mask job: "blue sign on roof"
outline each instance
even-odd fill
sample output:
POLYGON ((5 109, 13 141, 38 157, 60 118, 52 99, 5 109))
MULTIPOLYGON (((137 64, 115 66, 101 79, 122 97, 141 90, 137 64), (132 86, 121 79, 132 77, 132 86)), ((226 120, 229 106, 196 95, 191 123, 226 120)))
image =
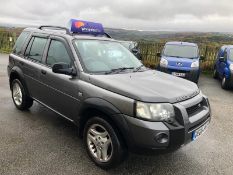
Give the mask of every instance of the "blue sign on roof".
POLYGON ((86 21, 79 20, 73 19, 71 19, 69 23, 69 28, 72 33, 86 34, 97 35, 103 35, 105 34, 104 29, 101 23, 97 23, 86 21))

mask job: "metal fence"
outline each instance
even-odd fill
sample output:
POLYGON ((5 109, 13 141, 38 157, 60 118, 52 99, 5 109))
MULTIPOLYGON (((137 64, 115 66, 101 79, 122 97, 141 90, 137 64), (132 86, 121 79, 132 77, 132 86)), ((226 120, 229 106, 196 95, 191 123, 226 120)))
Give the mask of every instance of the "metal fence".
POLYGON ((1 31, 0 32, 0 52, 3 53, 10 53, 16 41, 17 35, 16 37, 16 33, 9 32, 3 31, 5 32, 1 31))
MULTIPOLYGON (((155 43, 143 42, 139 42, 139 48, 140 48, 144 64, 149 67, 154 68, 158 65, 159 61, 159 58, 157 57, 157 53, 162 51, 163 47, 164 47, 164 43, 155 43)), ((211 71, 213 70, 213 66, 216 58, 217 50, 218 52, 219 47, 206 45, 199 45, 200 54, 206 57, 204 61, 202 61, 201 66, 204 71, 211 71)), ((15 43, 17 38, 17 34, 13 32, 0 31, 0 52, 5 53, 10 53, 15 43)))
MULTIPOLYGON (((153 43, 143 42, 139 42, 139 48, 140 48, 144 64, 149 67, 154 68, 159 64, 159 57, 157 57, 157 53, 160 52, 162 52, 163 46, 164 48, 164 43, 153 43)), ((213 70, 213 66, 216 58, 219 47, 213 46, 203 45, 199 45, 200 55, 206 56, 205 57, 205 61, 204 59, 201 63, 201 66, 204 71, 211 71, 213 70)))

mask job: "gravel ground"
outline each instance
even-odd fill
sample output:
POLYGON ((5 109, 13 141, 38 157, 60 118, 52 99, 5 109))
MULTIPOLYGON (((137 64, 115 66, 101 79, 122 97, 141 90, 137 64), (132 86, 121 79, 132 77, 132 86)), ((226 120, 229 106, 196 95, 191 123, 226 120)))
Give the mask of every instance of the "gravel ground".
POLYGON ((221 89, 220 82, 211 78, 202 76, 199 85, 204 94, 209 97, 212 108, 212 121, 206 133, 197 140, 183 147, 176 152, 164 154, 147 156, 130 154, 127 160, 118 167, 114 169, 107 171, 102 170, 94 165, 88 158, 83 145, 82 140, 77 137, 77 128, 72 124, 46 108, 36 103, 33 106, 29 111, 23 112, 16 110, 11 99, 6 70, 8 55, 0 54, 0 175, 6 175, 45 174, 49 175, 60 174, 68 175, 73 174, 91 174, 95 175, 102 174, 162 174, 166 175, 173 174, 185 175, 190 174, 212 174, 233 174, 233 107, 233 91, 226 91, 221 89))

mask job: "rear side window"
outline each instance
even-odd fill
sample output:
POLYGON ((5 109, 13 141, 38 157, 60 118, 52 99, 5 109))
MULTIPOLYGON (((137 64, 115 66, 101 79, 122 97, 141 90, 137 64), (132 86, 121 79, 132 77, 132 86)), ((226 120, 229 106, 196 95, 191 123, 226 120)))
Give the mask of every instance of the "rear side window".
POLYGON ((46 38, 34 37, 33 37, 30 42, 26 51, 26 56, 30 59, 40 62, 42 61, 42 59, 44 51, 45 45, 46 47, 47 40, 46 38))
POLYGON ((13 49, 13 53, 19 55, 21 54, 22 48, 25 42, 29 35, 29 32, 22 32, 18 38, 13 49))
POLYGON ((71 60, 66 48, 64 44, 63 43, 63 42, 55 40, 52 40, 50 45, 47 57, 47 65, 51 66, 56 63, 62 62, 63 63, 67 63, 65 64, 71 65, 71 60))

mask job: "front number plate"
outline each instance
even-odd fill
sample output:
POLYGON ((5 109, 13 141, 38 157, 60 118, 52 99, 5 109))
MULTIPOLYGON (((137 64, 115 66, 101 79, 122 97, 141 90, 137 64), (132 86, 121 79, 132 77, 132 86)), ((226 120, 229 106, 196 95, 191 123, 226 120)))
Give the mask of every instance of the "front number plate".
POLYGON ((179 77, 185 77, 185 73, 182 73, 172 72, 172 75, 179 77))
POLYGON ((210 122, 209 121, 206 123, 198 129, 194 131, 193 130, 192 137, 193 142, 195 140, 206 131, 208 126, 210 122))

